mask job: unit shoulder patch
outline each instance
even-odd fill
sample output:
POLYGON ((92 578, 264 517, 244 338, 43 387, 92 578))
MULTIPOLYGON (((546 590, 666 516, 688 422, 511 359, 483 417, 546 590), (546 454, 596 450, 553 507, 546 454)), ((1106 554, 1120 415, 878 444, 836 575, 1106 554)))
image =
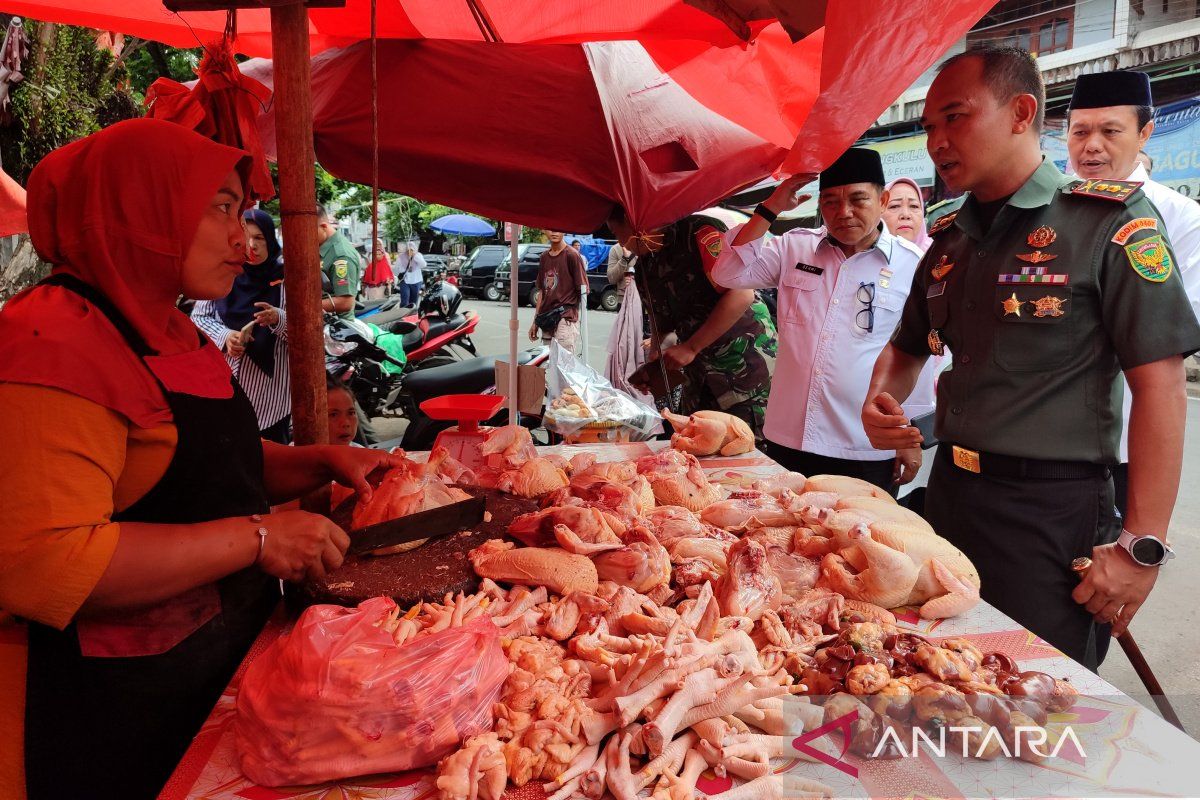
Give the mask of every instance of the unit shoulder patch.
POLYGON ((1138 241, 1125 245, 1124 249, 1130 264, 1139 276, 1150 282, 1163 283, 1170 277, 1174 265, 1172 256, 1160 234, 1154 234, 1138 241))
POLYGON ((1123 225, 1117 232, 1111 240, 1115 244, 1124 246, 1135 233, 1142 230, 1158 230, 1158 219, 1151 217, 1140 217, 1132 220, 1123 225))
POLYGON ((932 236, 937 234, 951 226, 959 212, 955 211, 948 214, 937 219, 929 229, 928 234, 932 236))
POLYGON ((1124 203, 1142 186, 1142 182, 1091 179, 1077 181, 1067 185, 1063 190, 1073 195, 1102 199, 1124 203))

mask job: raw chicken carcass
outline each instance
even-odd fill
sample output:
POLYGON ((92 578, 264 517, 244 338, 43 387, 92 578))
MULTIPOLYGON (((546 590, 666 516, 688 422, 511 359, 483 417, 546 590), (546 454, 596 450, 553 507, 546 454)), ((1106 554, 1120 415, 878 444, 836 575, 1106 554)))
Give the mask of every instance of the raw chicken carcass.
POLYGON ((768 494, 756 491, 746 491, 733 494, 728 499, 710 504, 701 513, 700 517, 703 522, 728 530, 741 530, 758 527, 790 526, 796 524, 798 514, 783 505, 782 501, 768 494))
POLYGON ((755 480, 749 488, 774 496, 778 498, 784 490, 800 495, 805 489, 807 478, 798 472, 783 472, 761 479, 755 480))
POLYGON ((502 745, 494 731, 468 739, 462 749, 443 759, 438 765, 438 776, 436 782, 442 800, 500 800, 506 786, 508 777, 506 764, 502 749, 502 745))
POLYGON ((719 453, 723 456, 734 456, 754 450, 754 434, 748 424, 739 418, 724 412, 707 410, 694 412, 690 417, 684 417, 663 409, 662 415, 670 422, 676 431, 671 440, 673 448, 698 456, 707 456, 719 453))
POLYGON ((530 431, 521 425, 508 425, 493 430, 486 440, 480 445, 480 452, 487 466, 499 470, 507 470, 519 468, 527 461, 537 456, 530 431))
MULTIPOLYGON (((450 487, 431 477, 433 473, 424 466, 407 460, 389 471, 374 492, 369 502, 357 504, 353 512, 351 524, 354 529, 359 529, 430 509, 469 499, 470 495, 461 489, 450 487)), ((374 551, 374 555, 385 555, 412 550, 428 540, 419 540, 374 551)))
POLYGON ((817 562, 802 555, 793 554, 788 546, 784 546, 767 535, 765 528, 748 536, 758 542, 766 549, 768 563, 780 582, 781 588, 787 598, 795 598, 803 596, 806 592, 815 586, 820 575, 820 570, 817 562))
POLYGON ((687 538, 709 538, 731 543, 736 541, 737 537, 718 527, 704 523, 692 512, 680 506, 659 506, 645 516, 645 521, 659 542, 670 550, 676 541, 687 538))
POLYGON ((639 593, 646 593, 658 586, 666 584, 671 580, 671 559, 665 548, 644 528, 636 527, 625 534, 623 547, 605 552, 594 557, 595 566, 600 578, 628 587, 639 593))
POLYGON ((561 506, 548 508, 517 517, 509 526, 508 534, 530 546, 552 546, 556 543, 571 552, 587 555, 621 547, 623 543, 620 537, 626 530, 625 524, 614 516, 596 508, 572 506, 561 506), (559 531, 560 527, 566 528, 567 532, 559 531))
POLYGON ((693 511, 700 511, 718 500, 721 494, 719 489, 711 484, 695 456, 671 449, 640 458, 637 463, 637 471, 649 480, 657 502, 662 505, 678 505, 693 511))
POLYGON ((783 597, 782 588, 768 561, 766 549, 756 541, 746 537, 731 547, 727 555, 727 572, 717 588, 717 595, 722 612, 727 616, 744 617, 756 620, 764 610, 777 608, 783 597))
POLYGON ((821 583, 851 599, 862 600, 887 608, 903 605, 918 605, 923 618, 942 618, 963 613, 978 603, 980 582, 977 570, 963 553, 942 537, 895 524, 875 523, 870 527, 858 525, 846 535, 838 535, 839 544, 845 544, 840 555, 828 554, 823 561, 821 583), (844 563, 856 560, 865 565, 857 574, 851 573, 844 563))
POLYGON ((629 483, 618 483, 594 476, 575 476, 568 487, 556 490, 543 499, 543 505, 572 505, 602 508, 628 520, 642 515, 654 507, 654 497, 648 481, 638 475, 629 483))
MULTIPOLYGON (((977 570, 966 555, 949 541, 935 533, 924 520, 897 506, 886 514, 880 511, 887 506, 876 505, 869 508, 860 507, 821 512, 822 522, 834 543, 834 552, 861 571, 869 560, 864 548, 859 547, 853 533, 858 527, 867 527, 874 541, 907 555, 918 567, 917 577, 902 605, 922 606, 922 615, 930 618, 956 615, 967 610, 977 602, 980 579, 977 570), (926 608, 929 601, 945 595, 954 595, 957 600, 943 600, 926 608)), ((879 605, 885 605, 869 597, 859 597, 879 605)))
POLYGON ((574 591, 579 591, 594 594, 598 587, 597 569, 589 558, 557 548, 514 548, 514 544, 493 538, 470 552, 469 557, 476 574, 483 578, 520 584, 545 586, 555 593, 564 596, 574 591))
POLYGON ((820 475, 810 477, 805 484, 804 492, 832 492, 844 497, 875 497, 895 504, 895 499, 886 491, 866 481, 851 477, 839 475, 820 475))
POLYGON ((535 498, 568 485, 569 481, 565 472, 548 459, 535 457, 524 462, 517 468, 504 471, 498 477, 495 486, 498 490, 511 493, 524 498, 535 498))
POLYGON ((435 474, 445 482, 453 484, 458 483, 468 485, 474 485, 477 480, 475 473, 450 455, 449 451, 444 446, 435 446, 430 455, 426 465, 426 473, 435 474))

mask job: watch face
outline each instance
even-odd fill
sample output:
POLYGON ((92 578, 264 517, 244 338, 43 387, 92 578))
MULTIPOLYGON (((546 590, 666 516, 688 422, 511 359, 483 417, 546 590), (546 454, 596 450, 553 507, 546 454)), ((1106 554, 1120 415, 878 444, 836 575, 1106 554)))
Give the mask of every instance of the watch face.
POLYGON ((1161 541, 1154 537, 1147 536, 1135 541, 1131 549, 1132 554, 1137 562, 1146 565, 1155 565, 1161 562, 1165 554, 1165 549, 1161 541))

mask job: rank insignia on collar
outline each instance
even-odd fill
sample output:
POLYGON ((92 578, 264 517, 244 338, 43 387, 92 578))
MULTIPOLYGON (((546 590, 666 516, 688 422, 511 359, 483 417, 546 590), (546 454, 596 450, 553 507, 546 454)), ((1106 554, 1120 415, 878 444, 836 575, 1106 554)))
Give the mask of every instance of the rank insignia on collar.
POLYGON ((1054 242, 1058 236, 1055 230, 1048 226, 1041 226, 1029 234, 1027 238, 1027 243, 1032 247, 1036 249, 1045 248, 1054 242))
POLYGON ((1137 218, 1127 223, 1121 227, 1111 240, 1114 244, 1125 245, 1135 232, 1141 230, 1157 230, 1159 221, 1155 218, 1137 218))
POLYGON ((1011 297, 1004 300, 1002 304, 1005 316, 1012 315, 1021 316, 1021 308, 1023 301, 1019 300, 1014 292, 1011 297))
POLYGON ((936 356, 943 356, 945 351, 945 346, 940 337, 940 333, 938 329, 932 329, 927 336, 927 343, 932 354, 936 356))
POLYGON ((1040 250, 1033 251, 1035 252, 1024 254, 1017 254, 1016 257, 1025 262, 1037 264, 1046 262, 1057 258, 1057 254, 1051 254, 1045 253, 1040 250))
POLYGON ((952 224, 958 213, 957 211, 948 214, 937 219, 929 229, 928 234, 932 236, 946 229, 952 224))
POLYGON ((1066 299, 1052 296, 1046 296, 1032 301, 1035 307, 1034 317, 1059 317, 1065 315, 1062 307, 1066 299))
POLYGON ((1136 190, 1142 186, 1142 182, 1121 181, 1092 179, 1078 183, 1070 188, 1071 194, 1123 202, 1129 198, 1136 190))
POLYGON ((955 265, 953 262, 949 262, 948 256, 943 255, 936 265, 931 268, 931 273, 935 280, 940 281, 952 270, 955 265))
POLYGON ((1124 249, 1131 265, 1140 277, 1151 282, 1162 283, 1168 279, 1173 269, 1173 259, 1162 238, 1161 234, 1155 234, 1144 239, 1125 245, 1124 249))

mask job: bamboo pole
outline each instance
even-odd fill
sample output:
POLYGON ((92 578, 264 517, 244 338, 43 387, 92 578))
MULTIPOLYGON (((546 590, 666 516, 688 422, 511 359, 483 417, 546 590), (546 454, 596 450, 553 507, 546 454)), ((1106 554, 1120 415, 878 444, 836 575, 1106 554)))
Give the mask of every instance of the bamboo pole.
POLYGON ((325 382, 322 297, 316 224, 316 213, 308 11, 302 2, 271 7, 271 19, 280 205, 284 248, 289 360, 294 438, 297 444, 319 444, 328 442, 328 418, 325 382))

